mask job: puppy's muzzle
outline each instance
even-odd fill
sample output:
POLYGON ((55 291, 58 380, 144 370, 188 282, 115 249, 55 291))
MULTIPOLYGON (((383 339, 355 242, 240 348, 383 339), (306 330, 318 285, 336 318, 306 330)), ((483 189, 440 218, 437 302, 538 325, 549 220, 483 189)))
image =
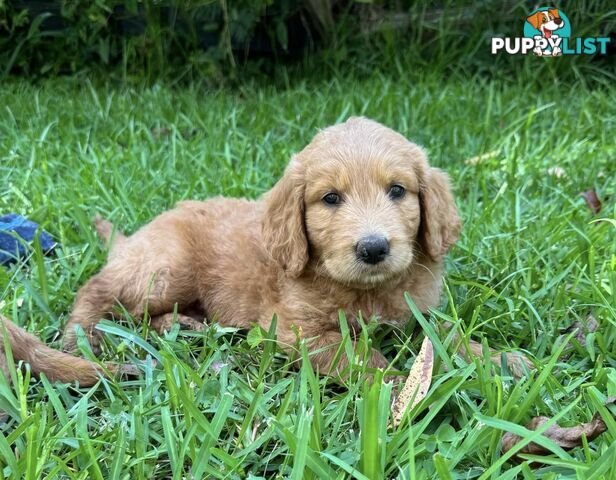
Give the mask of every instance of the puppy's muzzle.
POLYGON ((556 25, 560 25, 564 22, 563 21, 561 18, 555 17, 557 18, 553 18, 555 19, 553 20, 556 25))
POLYGON ((390 248, 388 240, 384 237, 379 235, 370 235, 360 239, 356 246, 356 255, 358 259, 365 263, 373 265, 379 263, 384 260, 389 253, 390 248))

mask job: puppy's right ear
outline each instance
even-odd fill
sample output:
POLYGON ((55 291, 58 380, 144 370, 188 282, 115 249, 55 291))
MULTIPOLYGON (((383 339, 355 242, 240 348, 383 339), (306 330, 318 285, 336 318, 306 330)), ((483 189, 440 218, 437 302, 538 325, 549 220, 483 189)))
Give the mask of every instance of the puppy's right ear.
POLYGON ((526 19, 535 29, 539 30, 540 22, 541 18, 541 12, 536 12, 536 13, 530 16, 526 19))
POLYGON ((461 223, 451 189, 449 178, 446 173, 436 168, 429 168, 420 191, 421 218, 420 233, 420 240, 425 252, 435 261, 440 261, 452 245, 457 241, 461 227, 461 223))
POLYGON ((264 197, 265 207, 262 222, 262 234, 266 249, 274 260, 284 269, 289 276, 296 277, 302 273, 308 261, 308 243, 305 229, 304 214, 304 180, 303 169, 297 160, 293 159, 287 168, 283 176, 264 197))

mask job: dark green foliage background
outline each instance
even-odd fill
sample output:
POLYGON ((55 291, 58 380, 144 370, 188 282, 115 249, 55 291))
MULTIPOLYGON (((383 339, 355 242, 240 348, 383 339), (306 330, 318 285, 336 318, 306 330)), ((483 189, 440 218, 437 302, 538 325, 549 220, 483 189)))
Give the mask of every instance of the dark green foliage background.
MULTIPOLYGON (((536 7, 535 2, 490 0, 483 2, 445 0, 441 2, 400 1, 362 2, 347 0, 333 3, 334 8, 322 10, 312 6, 321 2, 282 0, 197 1, 109 0, 60 0, 55 2, 23 1, 0 2, 0 75, 17 74, 36 78, 60 73, 111 72, 118 78, 154 81, 164 77, 172 81, 204 79, 222 83, 253 75, 276 73, 276 62, 286 62, 305 67, 323 60, 333 70, 359 62, 370 68, 376 55, 379 64, 400 62, 400 51, 410 52, 406 60, 415 68, 426 67, 508 77, 523 69, 538 69, 531 56, 490 55, 488 46, 492 36, 521 36, 526 15, 536 7), (407 17, 404 28, 394 28, 389 20, 394 12, 407 17), (334 21, 325 24, 318 19, 325 10, 334 21), (367 19, 370 33, 364 33, 367 19)), ((606 36, 615 31, 616 16, 609 0, 598 1, 554 2, 555 6, 563 8, 573 24, 573 36, 606 36)), ((578 78, 590 71, 614 72, 613 57, 600 59, 578 55, 572 62, 543 62, 539 70, 555 71, 562 78, 578 78)), ((300 68, 302 76, 311 69, 300 68)))

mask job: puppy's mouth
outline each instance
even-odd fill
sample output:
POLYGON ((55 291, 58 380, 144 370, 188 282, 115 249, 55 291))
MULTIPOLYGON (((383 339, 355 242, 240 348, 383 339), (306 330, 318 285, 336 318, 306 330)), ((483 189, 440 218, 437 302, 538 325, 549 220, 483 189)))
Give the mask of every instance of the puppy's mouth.
POLYGON ((351 266, 345 279, 341 279, 344 283, 361 288, 373 288, 384 284, 398 277, 406 271, 411 262, 411 259, 402 259, 392 255, 388 255, 384 260, 376 264, 369 264, 355 260, 351 262, 351 266))
POLYGON ((394 276, 399 272, 393 266, 395 262, 389 256, 379 264, 371 265, 359 262, 356 268, 358 272, 358 280, 371 284, 378 283, 386 280, 394 276))

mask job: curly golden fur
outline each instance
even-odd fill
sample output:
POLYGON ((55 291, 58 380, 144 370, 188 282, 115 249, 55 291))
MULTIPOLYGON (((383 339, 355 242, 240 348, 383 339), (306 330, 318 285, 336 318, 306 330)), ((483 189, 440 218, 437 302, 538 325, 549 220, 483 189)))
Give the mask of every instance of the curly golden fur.
MULTIPOLYGON (((75 326, 80 325, 89 335, 94 348, 100 343, 95 327, 101 318, 112 317, 118 304, 139 319, 147 311, 155 328, 167 329, 176 307, 181 322, 198 328, 196 319, 211 318, 225 326, 248 328, 257 323, 267 329, 274 314, 278 316, 277 337, 282 346, 289 349, 296 343, 296 331, 308 340, 312 363, 322 373, 342 371, 345 360, 333 365, 332 360, 342 339, 337 312, 345 310, 352 330, 357 332, 359 314, 365 319, 373 316, 384 322, 405 322, 410 314, 403 295, 407 291, 422 312, 438 304, 441 290, 443 257, 458 238, 460 223, 447 174, 429 166, 424 150, 390 129, 367 118, 354 118, 323 130, 299 153, 293 157, 282 178, 258 201, 220 198, 182 202, 174 209, 162 214, 128 238, 117 232, 113 240, 107 264, 80 289, 65 332, 65 350, 73 351, 76 345, 75 326), (377 258, 366 262, 359 244, 368 236, 378 238, 386 247, 377 258), (323 198, 333 193, 338 202, 329 205, 323 198)), ((96 225, 102 238, 110 239, 113 226, 100 218, 96 225)), ((387 361, 379 352, 371 353, 370 367, 387 367, 387 361)), ((91 371, 93 366, 75 366, 74 377, 79 380, 83 369, 91 371)))

